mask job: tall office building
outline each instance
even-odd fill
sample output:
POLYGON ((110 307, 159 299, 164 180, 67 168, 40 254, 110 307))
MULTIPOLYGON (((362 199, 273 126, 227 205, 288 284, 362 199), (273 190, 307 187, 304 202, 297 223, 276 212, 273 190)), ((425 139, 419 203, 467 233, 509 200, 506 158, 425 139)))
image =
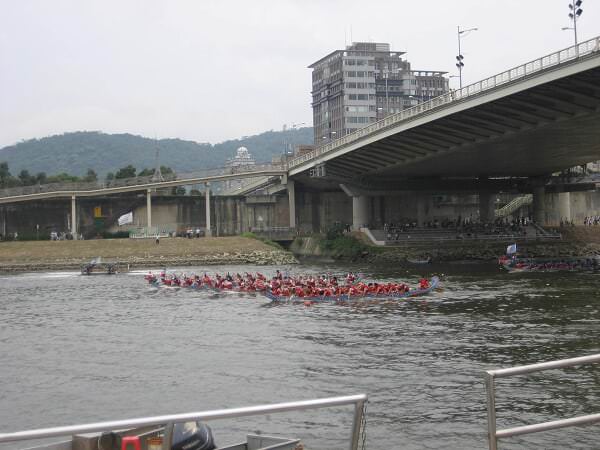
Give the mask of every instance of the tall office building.
POLYGON ((388 43, 355 42, 344 50, 336 50, 309 66, 312 70, 312 100, 314 137, 315 145, 319 145, 343 136, 376 121, 449 91, 448 79, 443 76, 446 72, 436 71, 412 70, 409 61, 402 59, 403 52, 391 51, 388 43))

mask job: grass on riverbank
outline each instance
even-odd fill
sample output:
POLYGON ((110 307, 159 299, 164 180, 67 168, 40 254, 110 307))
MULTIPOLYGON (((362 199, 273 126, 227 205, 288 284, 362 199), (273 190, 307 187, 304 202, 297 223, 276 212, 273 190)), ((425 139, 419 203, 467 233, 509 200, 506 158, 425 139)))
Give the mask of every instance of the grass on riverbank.
POLYGON ((264 237, 259 236, 251 232, 243 232, 241 236, 245 238, 255 239, 264 243, 265 244, 280 250, 283 250, 283 248, 280 244, 269 239, 264 237))
POLYGON ((70 261, 76 260, 84 263, 98 256, 108 259, 115 259, 124 260, 131 257, 146 258, 161 257, 186 257, 228 253, 249 253, 255 251, 272 251, 274 248, 258 240, 236 236, 237 237, 201 238, 190 239, 184 238, 164 238, 160 240, 160 245, 156 244, 154 239, 107 239, 76 241, 32 241, 0 242, 0 264, 18 263, 17 264, 70 261))

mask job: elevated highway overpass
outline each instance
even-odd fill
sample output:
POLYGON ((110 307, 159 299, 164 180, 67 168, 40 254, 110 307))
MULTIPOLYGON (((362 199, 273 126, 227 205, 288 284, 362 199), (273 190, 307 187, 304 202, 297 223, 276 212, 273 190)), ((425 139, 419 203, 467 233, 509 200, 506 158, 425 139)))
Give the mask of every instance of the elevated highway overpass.
POLYGON ((285 167, 269 164, 251 166, 241 171, 234 168, 226 168, 210 169, 194 173, 182 174, 173 179, 165 181, 153 180, 151 176, 116 180, 108 182, 70 183, 27 186, 0 190, 0 205, 49 199, 71 198, 71 226, 70 230, 73 236, 77 236, 77 215, 76 198, 95 197, 134 192, 146 192, 147 227, 152 228, 152 222, 151 193, 156 190, 180 186, 205 184, 206 208, 206 234, 210 235, 211 226, 210 195, 210 184, 214 182, 255 178, 286 177, 285 167))
POLYGON ((307 176, 311 169, 325 163, 327 177, 356 182, 407 177, 495 177, 518 176, 527 177, 544 175, 600 158, 600 38, 596 38, 535 60, 398 113, 291 160, 288 164, 289 176, 307 176))
MULTIPOLYGON (((489 206, 494 191, 512 186, 534 193, 538 200, 543 197, 545 177, 564 169, 600 159, 600 38, 595 38, 578 45, 550 54, 473 84, 438 97, 388 117, 289 161, 288 172, 290 179, 315 189, 332 189, 337 185, 343 184, 347 193, 353 197, 354 223, 367 223, 366 198, 382 191, 432 189, 469 189, 483 194, 482 217, 493 218, 489 206)), ((538 208, 537 218, 541 220, 544 211, 538 208)), ((541 205, 541 201, 534 201, 534 207, 541 205)))

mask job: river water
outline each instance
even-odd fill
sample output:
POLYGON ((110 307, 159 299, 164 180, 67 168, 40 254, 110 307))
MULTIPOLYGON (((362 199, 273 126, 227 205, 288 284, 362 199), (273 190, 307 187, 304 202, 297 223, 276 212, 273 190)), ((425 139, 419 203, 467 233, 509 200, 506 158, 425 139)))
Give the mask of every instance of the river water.
MULTIPOLYGON (((398 303, 365 306, 299 305, 269 306, 262 297, 219 296, 203 292, 149 288, 141 272, 108 276, 83 277, 75 273, 41 273, 0 276, 0 432, 34 428, 364 393, 369 395, 366 432, 367 449, 487 449, 484 370, 600 353, 600 274, 506 274, 491 265, 465 264, 394 267, 350 266, 311 263, 288 268, 293 273, 362 271, 366 278, 403 280, 415 283, 421 276, 440 275, 442 289, 425 298, 398 303)), ((600 372, 594 365, 497 380, 498 427, 502 428, 599 412, 600 372)), ((210 423, 219 444, 238 441, 249 431, 303 438, 307 449, 346 449, 352 420, 351 407, 283 414, 210 423)), ((598 449, 597 425, 502 440, 501 449, 598 449)), ((209 273, 257 271, 272 275, 275 267, 208 267, 209 273)), ((0 448, 25 448, 14 444, 0 448)))

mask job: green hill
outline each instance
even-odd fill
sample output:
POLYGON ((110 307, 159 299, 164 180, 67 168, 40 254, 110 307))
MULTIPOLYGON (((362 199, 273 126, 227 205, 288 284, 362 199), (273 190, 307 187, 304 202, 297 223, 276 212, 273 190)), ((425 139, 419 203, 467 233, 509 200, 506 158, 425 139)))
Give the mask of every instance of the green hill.
POLYGON ((107 134, 99 132, 77 132, 24 141, 15 145, 0 149, 0 162, 7 162, 11 173, 16 176, 23 168, 33 174, 44 172, 49 175, 64 173, 80 176, 84 175, 89 167, 102 177, 109 172, 115 172, 120 168, 131 164, 139 171, 145 168, 153 168, 157 165, 155 157, 157 146, 160 150, 160 165, 168 166, 181 173, 223 166, 228 158, 233 157, 240 146, 246 147, 257 162, 270 162, 273 156, 282 154, 286 149, 298 144, 312 144, 313 138, 312 127, 281 131, 270 131, 255 135, 216 144, 202 143, 177 139, 164 139, 158 140, 127 134, 107 134))

